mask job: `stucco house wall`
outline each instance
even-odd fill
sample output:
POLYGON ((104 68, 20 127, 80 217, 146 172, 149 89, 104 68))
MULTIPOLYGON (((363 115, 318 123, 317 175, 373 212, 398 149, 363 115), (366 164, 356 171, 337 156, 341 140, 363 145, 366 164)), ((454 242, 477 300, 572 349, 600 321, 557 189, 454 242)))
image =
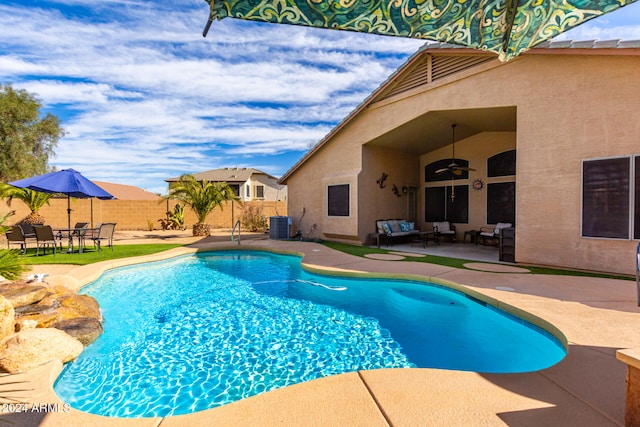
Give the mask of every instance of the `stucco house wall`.
POLYGON ((293 187, 287 184, 288 198, 288 211, 293 220, 294 232, 300 231, 303 237, 314 238, 322 237, 337 240, 347 240, 353 243, 358 242, 357 235, 359 207, 354 201, 358 201, 358 175, 362 169, 361 156, 361 146, 364 139, 359 139, 356 132, 349 128, 346 133, 339 135, 338 142, 321 148, 313 158, 311 165, 300 170, 291 180, 293 187), (348 183, 350 191, 350 204, 349 215, 344 217, 328 217, 327 212, 327 185, 343 185, 348 183))
MULTIPOLYGON (((287 189, 285 185, 279 184, 277 178, 255 168, 239 167, 230 168, 220 168, 191 174, 198 181, 206 180, 210 182, 225 182, 234 189, 238 198, 243 201, 267 201, 274 202, 287 200, 287 189), (263 197, 257 197, 257 186, 263 186, 263 197)), ((181 177, 172 177, 164 180, 168 183, 169 191, 181 177)))
POLYGON ((278 184, 276 178, 263 174, 253 174, 244 184, 245 189, 244 198, 246 200, 257 200, 280 201, 285 201, 287 198, 287 190, 286 186, 278 184), (263 197, 258 197, 257 186, 263 186, 263 197), (250 197, 246 198, 246 185, 250 186, 250 197))
MULTIPOLYGON (((640 79, 636 78, 640 65, 640 49, 630 49, 535 49, 507 63, 488 61, 391 96, 377 96, 376 92, 282 179, 288 186, 290 215, 296 220, 305 206, 303 223, 316 225, 316 236, 366 243, 376 218, 405 217, 406 200, 378 187, 376 181, 384 171, 388 174, 387 187, 417 186, 418 222, 421 228, 430 228, 424 221, 424 189, 430 184, 424 182, 424 165, 434 160, 451 157, 451 141, 427 146, 418 154, 402 148, 402 128, 410 129, 409 125, 441 115, 445 127, 455 120, 463 126, 473 113, 489 112, 483 128, 463 135, 456 142, 456 157, 466 158, 477 171, 469 173, 468 185, 476 178, 488 183, 510 178, 486 178, 486 159, 491 155, 515 148, 517 152, 516 197, 516 262, 628 274, 634 274, 636 241, 627 239, 581 238, 582 160, 640 154, 640 79), (328 217, 326 211, 326 186, 338 182, 351 183, 351 209, 349 218, 328 217), (511 111, 515 118, 515 130, 492 129, 492 113, 495 109, 511 111)), ((469 224, 455 224, 460 231, 486 225, 486 188, 479 191, 469 190, 469 224)), ((435 49, 436 54, 470 55, 457 49, 435 49)), ((392 77, 391 81, 402 79, 411 68, 392 77)), ((427 48, 420 55, 432 54, 427 48)))

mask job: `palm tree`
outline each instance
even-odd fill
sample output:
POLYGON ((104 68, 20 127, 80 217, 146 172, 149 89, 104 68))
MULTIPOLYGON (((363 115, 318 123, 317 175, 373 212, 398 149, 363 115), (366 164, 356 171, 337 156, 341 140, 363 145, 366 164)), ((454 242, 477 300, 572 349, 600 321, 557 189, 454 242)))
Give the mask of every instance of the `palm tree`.
POLYGON ((31 212, 22 222, 26 224, 42 224, 45 222, 45 218, 39 214, 39 209, 46 204, 49 205, 49 201, 53 196, 53 194, 38 192, 29 189, 16 187, 3 183, 0 186, 0 196, 7 199, 7 205, 10 206, 13 199, 18 199, 23 201, 27 205, 31 212))
POLYGON ((181 176, 177 183, 170 188, 168 198, 178 200, 191 207, 198 219, 198 223, 194 224, 193 229, 193 236, 210 236, 210 225, 205 223, 207 217, 217 206, 222 210, 224 201, 232 200, 236 200, 237 197, 233 189, 225 182, 212 182, 205 180, 199 181, 192 175, 185 174, 181 176))

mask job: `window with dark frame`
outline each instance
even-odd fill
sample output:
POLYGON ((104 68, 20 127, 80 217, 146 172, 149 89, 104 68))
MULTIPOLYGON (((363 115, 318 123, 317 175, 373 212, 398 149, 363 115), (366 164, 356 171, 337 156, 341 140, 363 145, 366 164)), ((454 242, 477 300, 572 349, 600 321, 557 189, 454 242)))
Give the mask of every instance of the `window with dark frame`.
POLYGON ((425 188, 425 222, 429 222, 448 221, 452 223, 468 223, 469 201, 469 185, 457 185, 453 188, 455 196, 452 202, 451 197, 452 186, 430 187, 425 188))
POLYGON ((446 191, 446 187, 427 187, 425 190, 425 222, 438 222, 446 220, 446 202, 445 204, 446 191))
POLYGON ((241 197, 240 190, 240 185, 238 184, 228 184, 229 187, 233 190, 235 195, 239 197, 241 197))
POLYGON ((262 185, 257 185, 256 188, 256 197, 259 198, 264 198, 264 186, 262 185))
MULTIPOLYGON (((631 197, 631 172, 632 165, 630 156, 606 159, 588 160, 583 160, 582 181, 582 237, 595 237, 625 239, 629 238, 630 225, 634 226, 634 236, 638 239, 638 222, 637 218, 631 223, 630 201, 631 197)), ((636 190, 634 208, 635 213, 634 217, 638 216, 638 197, 637 188, 638 180, 636 176, 636 190)), ((636 174, 640 172, 637 168, 638 164, 638 156, 632 166, 636 166, 636 174)))
POLYGON ((330 185, 327 189, 327 197, 328 216, 349 216, 349 184, 342 184, 340 185, 330 185))
POLYGON ((511 176, 516 174, 516 150, 509 150, 492 156, 487 159, 487 177, 511 176))
POLYGON ((487 224, 496 224, 500 222, 510 223, 515 225, 516 195, 516 191, 515 182, 504 182, 502 183, 489 183, 487 186, 487 224))

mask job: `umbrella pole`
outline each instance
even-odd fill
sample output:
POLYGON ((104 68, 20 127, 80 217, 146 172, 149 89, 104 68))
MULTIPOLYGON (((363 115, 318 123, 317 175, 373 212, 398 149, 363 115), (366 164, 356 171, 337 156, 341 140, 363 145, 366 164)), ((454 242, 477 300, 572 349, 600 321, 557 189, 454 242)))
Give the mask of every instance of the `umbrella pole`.
POLYGON ((73 250, 73 239, 71 231, 71 214, 70 201, 70 197, 68 194, 68 206, 67 210, 68 214, 68 230, 67 228, 69 241, 68 244, 68 248, 67 252, 72 254, 73 250))

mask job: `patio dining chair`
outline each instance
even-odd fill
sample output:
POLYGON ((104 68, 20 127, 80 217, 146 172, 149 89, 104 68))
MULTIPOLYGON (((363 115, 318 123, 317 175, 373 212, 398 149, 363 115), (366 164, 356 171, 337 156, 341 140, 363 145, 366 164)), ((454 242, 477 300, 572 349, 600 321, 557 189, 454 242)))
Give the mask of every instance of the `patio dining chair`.
POLYGON ((60 245, 60 249, 62 249, 62 245, 61 241, 56 239, 52 227, 48 225, 42 226, 34 226, 34 230, 36 238, 37 243, 37 247, 36 256, 39 256, 39 251, 42 246, 45 255, 46 253, 46 248, 50 246, 53 248, 54 257, 56 254, 58 244, 60 245))
POLYGON ((11 226, 9 230, 5 234, 7 241, 7 246, 10 250, 12 244, 15 245, 19 245, 23 253, 26 254, 27 245, 27 241, 22 228, 19 226, 11 226))
POLYGON ((99 253, 101 250, 101 242, 106 241, 108 246, 110 246, 113 252, 113 236, 116 224, 117 223, 101 223, 91 238, 92 239, 95 247, 96 245, 99 253))
POLYGON ((24 234, 25 238, 29 239, 30 238, 35 238, 34 226, 40 226, 45 224, 39 223, 35 224, 20 224, 18 225, 22 230, 24 234))
POLYGON ((82 252, 82 248, 84 247, 85 239, 88 231, 87 226, 90 224, 87 222, 78 222, 73 226, 73 230, 71 233, 72 237, 78 237, 79 251, 82 252))

